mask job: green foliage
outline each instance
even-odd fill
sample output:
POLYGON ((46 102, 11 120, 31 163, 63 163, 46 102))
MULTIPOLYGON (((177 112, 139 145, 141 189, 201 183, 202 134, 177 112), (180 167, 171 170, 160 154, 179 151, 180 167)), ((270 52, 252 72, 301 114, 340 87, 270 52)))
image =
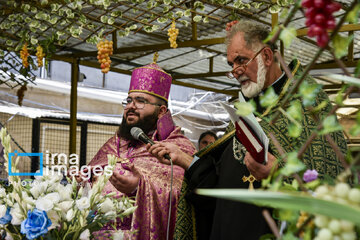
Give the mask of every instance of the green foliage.
POLYGON ((289 176, 293 174, 301 171, 305 169, 305 165, 297 158, 297 152, 291 152, 287 154, 287 162, 285 166, 280 170, 280 173, 286 176, 289 176))
POLYGON ((257 190, 255 191, 249 191, 246 189, 199 189, 195 192, 201 195, 221 198, 231 200, 245 202, 262 206, 298 211, 302 210, 314 214, 318 214, 338 219, 344 219, 355 223, 356 224, 360 224, 360 209, 358 208, 347 205, 315 198, 306 193, 292 192, 277 192, 257 190))
POLYGON ((317 84, 310 84, 306 81, 304 81, 300 86, 299 90, 299 94, 301 95, 304 107, 305 106, 310 106, 314 104, 317 95, 321 89, 321 85, 317 84))
POLYGON ((292 27, 286 27, 288 28, 283 28, 280 34, 279 38, 283 41, 285 48, 289 48, 292 42, 296 37, 296 29, 292 27))
POLYGON ((318 133, 321 135, 322 135, 337 131, 341 131, 342 129, 342 127, 337 120, 335 115, 333 115, 326 117, 323 121, 323 129, 318 133))
POLYGON ((354 74, 355 77, 359 77, 360 75, 360 61, 358 61, 355 69, 354 74))
POLYGON ((280 6, 275 4, 276 5, 272 5, 269 9, 269 12, 272 14, 279 13, 281 9, 281 7, 280 6))
POLYGON ((278 98, 278 95, 277 95, 272 87, 268 87, 264 95, 260 96, 260 105, 263 107, 267 107, 275 104, 278 98))
POLYGON ((292 118, 296 120, 301 121, 303 117, 303 113, 301 103, 299 100, 295 100, 290 103, 290 106, 287 110, 287 114, 291 116, 292 118))
POLYGON ((343 104, 344 98, 343 96, 345 91, 347 87, 348 86, 343 86, 339 92, 338 90, 338 94, 337 92, 335 99, 335 103, 340 106, 341 106, 345 105, 343 104))
POLYGON ((237 109, 236 114, 240 116, 246 116, 254 112, 255 108, 254 107, 251 103, 245 102, 236 102, 234 105, 236 109, 237 109))
POLYGON ((198 16, 194 16, 193 21, 196 22, 200 22, 202 20, 202 16, 196 15, 198 16))
POLYGON ((350 42, 353 40, 353 36, 352 35, 347 37, 343 37, 338 34, 333 38, 333 45, 335 53, 335 56, 338 58, 340 58, 346 55, 347 55, 348 51, 348 47, 350 42))
POLYGON ((288 132, 289 136, 294 137, 292 138, 296 138, 299 137, 302 131, 302 127, 298 124, 295 124, 293 123, 289 125, 288 128, 288 132))
POLYGON ((351 127, 349 131, 352 136, 356 136, 360 135, 360 111, 359 111, 356 116, 356 123, 355 125, 351 127))
POLYGON ((354 24, 358 23, 359 15, 360 7, 360 3, 358 3, 354 8, 353 10, 349 12, 346 18, 346 20, 350 23, 354 23, 354 24))

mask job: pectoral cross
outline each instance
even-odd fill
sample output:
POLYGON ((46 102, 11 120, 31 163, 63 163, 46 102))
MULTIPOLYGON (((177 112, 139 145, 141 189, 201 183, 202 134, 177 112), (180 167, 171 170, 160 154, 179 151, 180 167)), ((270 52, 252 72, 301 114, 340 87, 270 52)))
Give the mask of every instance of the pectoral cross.
POLYGON ((249 188, 247 189, 252 190, 254 190, 253 183, 253 182, 257 180, 256 179, 251 173, 248 177, 244 176, 243 176, 242 180, 244 181, 242 182, 247 182, 248 180, 249 184, 249 188))

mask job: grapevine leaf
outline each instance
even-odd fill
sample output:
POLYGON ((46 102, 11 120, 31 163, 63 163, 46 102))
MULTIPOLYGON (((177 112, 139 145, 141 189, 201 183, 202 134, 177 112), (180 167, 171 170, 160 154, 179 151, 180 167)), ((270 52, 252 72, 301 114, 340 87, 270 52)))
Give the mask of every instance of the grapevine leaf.
POLYGON ((277 95, 272 87, 271 87, 267 89, 264 95, 260 96, 260 105, 263 107, 267 107, 272 105, 275 104, 278 98, 278 95, 277 95))

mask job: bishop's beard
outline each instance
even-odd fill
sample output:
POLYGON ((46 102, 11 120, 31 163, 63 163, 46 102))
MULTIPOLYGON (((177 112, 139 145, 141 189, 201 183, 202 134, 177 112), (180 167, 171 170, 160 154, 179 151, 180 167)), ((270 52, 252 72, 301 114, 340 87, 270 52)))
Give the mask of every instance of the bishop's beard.
MULTIPOLYGON (((128 124, 126 121, 125 115, 124 114, 122 122, 119 127, 118 132, 119 137, 121 137, 128 140, 135 140, 131 134, 130 131, 132 127, 138 127, 142 129, 145 134, 149 133, 151 131, 156 129, 157 125, 158 116, 158 112, 156 110, 153 114, 145 116, 144 117, 139 119, 136 123, 132 124, 128 124)), ((129 110, 128 113, 130 112, 134 113, 139 117, 139 114, 132 110, 129 110)))

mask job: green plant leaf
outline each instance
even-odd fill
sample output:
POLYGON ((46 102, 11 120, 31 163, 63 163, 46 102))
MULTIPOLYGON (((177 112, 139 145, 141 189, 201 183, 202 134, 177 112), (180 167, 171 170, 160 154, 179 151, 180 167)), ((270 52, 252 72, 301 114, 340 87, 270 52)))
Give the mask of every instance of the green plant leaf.
POLYGON ((281 8, 280 6, 275 4, 276 5, 272 5, 269 9, 269 12, 272 14, 280 12, 281 8))
POLYGON ((181 18, 184 14, 183 11, 178 11, 175 13, 177 17, 181 18))
POLYGON ((353 9, 353 10, 348 13, 346 17, 346 21, 350 22, 348 23, 352 23, 354 24, 358 23, 358 20, 360 8, 360 3, 358 3, 353 9))
POLYGON ((335 115, 334 115, 326 117, 323 121, 323 129, 318 133, 321 135, 322 135, 333 132, 337 131, 341 131, 342 129, 342 127, 338 122, 335 115))
POLYGON ((269 88, 268 88, 263 96, 260 96, 260 105, 264 107, 267 107, 272 105, 275 104, 278 98, 278 95, 277 95, 272 87, 271 87, 269 88))
POLYGON ((360 226, 360 208, 351 207, 351 206, 315 198, 302 192, 293 192, 289 193, 258 190, 251 191, 243 189, 197 189, 196 193, 200 195, 215 197, 236 201, 246 202, 260 206, 265 206, 275 208, 309 212, 310 213, 323 215, 338 219, 342 219, 350 221, 360 226))
POLYGON ((186 17, 190 17, 191 15, 191 11, 192 10, 189 9, 185 10, 184 15, 186 17))
POLYGON ((337 80, 345 82, 351 85, 359 86, 360 88, 360 83, 359 78, 349 76, 345 75, 335 74, 329 74, 325 76, 328 76, 326 77, 333 78, 335 80, 337 80))
POLYGON ((290 107, 288 108, 286 112, 293 118, 296 120, 301 121, 303 117, 303 115, 301 103, 299 100, 295 100, 290 103, 290 107))
POLYGON ((285 48, 289 48, 294 38, 295 40, 296 36, 296 29, 292 27, 286 27, 288 28, 283 28, 280 34, 279 38, 283 41, 285 48))
POLYGON ((288 132, 289 136, 294 137, 292 138, 296 138, 299 137, 302 131, 302 128, 297 124, 293 124, 293 123, 289 125, 288 128, 288 132))
POLYGON ((254 112, 254 107, 251 103, 245 102, 236 102, 234 105, 236 109, 237 109, 236 114, 240 116, 246 116, 254 112))
POLYGON ((352 41, 353 37, 354 36, 343 37, 338 34, 333 38, 333 44, 335 55, 338 58, 340 58, 346 55, 347 55, 348 51, 348 46, 351 41, 352 41))
POLYGON ((321 85, 317 84, 309 84, 309 83, 305 81, 300 85, 299 92, 302 97, 302 102, 304 105, 305 106, 310 106, 313 104, 314 104, 316 97, 321 88, 321 85))
POLYGON ((279 27, 277 24, 272 30, 267 37, 263 42, 264 43, 266 43, 272 39, 273 37, 277 32, 279 28, 279 27))
POLYGON ((297 152, 289 152, 287 156, 287 161, 285 165, 280 171, 280 173, 286 176, 289 176, 293 174, 303 170, 306 168, 304 164, 297 158, 297 152))
POLYGON ((196 15, 198 16, 194 16, 193 21, 196 22, 200 22, 202 20, 202 16, 196 15))
POLYGON ((360 75, 360 61, 358 61, 356 65, 356 67, 354 71, 354 77, 359 77, 360 75))

